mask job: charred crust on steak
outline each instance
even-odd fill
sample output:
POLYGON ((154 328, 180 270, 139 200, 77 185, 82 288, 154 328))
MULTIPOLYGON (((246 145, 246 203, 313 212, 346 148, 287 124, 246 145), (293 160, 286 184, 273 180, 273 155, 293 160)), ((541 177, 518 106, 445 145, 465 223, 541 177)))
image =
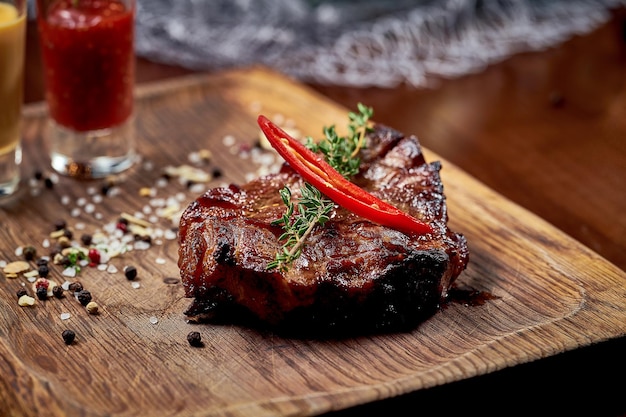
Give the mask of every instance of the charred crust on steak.
POLYGON ((440 175, 441 165, 438 161, 427 163, 416 136, 406 136, 385 126, 377 125, 367 139, 367 146, 362 152, 361 170, 353 182, 370 192, 431 225, 433 233, 421 236, 409 236, 395 230, 374 224, 336 205, 325 227, 317 227, 309 237, 300 257, 286 271, 268 270, 267 265, 282 246, 278 239, 283 230, 270 224, 285 212, 278 190, 287 185, 297 197, 303 179, 285 163, 278 173, 265 176, 242 185, 210 189, 187 207, 180 220, 179 267, 186 296, 195 299, 185 313, 190 321, 218 323, 238 323, 270 328, 287 334, 337 337, 357 334, 411 330, 437 312, 453 282, 467 266, 469 254, 465 237, 447 227, 448 214, 440 175))

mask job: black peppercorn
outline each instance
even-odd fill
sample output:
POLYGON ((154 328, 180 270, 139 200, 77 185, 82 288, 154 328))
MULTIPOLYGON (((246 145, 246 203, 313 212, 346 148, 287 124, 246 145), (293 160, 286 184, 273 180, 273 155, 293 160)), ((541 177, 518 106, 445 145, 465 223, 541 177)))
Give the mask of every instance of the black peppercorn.
POLYGON ((45 278, 49 275, 49 267, 46 265, 40 265, 38 269, 38 273, 40 277, 45 278))
POLYGON ((126 278, 129 280, 134 280, 137 276, 137 269, 133 266, 126 266, 124 269, 124 273, 126 278))
POLYGON ((28 293, 25 288, 21 288, 17 290, 16 294, 18 299, 25 295, 28 295, 28 293))
POLYGON ((81 305, 85 306, 92 300, 92 296, 90 292, 87 290, 83 289, 76 294, 76 296, 81 305))
POLYGON ((62 298, 64 294, 64 290, 61 286, 57 285, 53 287, 53 295, 57 298, 62 298))
POLYGON ((46 265, 47 266, 49 262, 48 259, 42 257, 38 259, 37 258, 36 264, 38 267, 44 265, 46 265))
POLYGON ((196 331, 191 331, 187 336, 187 340, 191 347, 201 347, 203 346, 203 342, 202 342, 200 333, 196 331))
POLYGON ((76 293, 82 291, 83 289, 83 284, 78 281, 76 281, 69 284, 68 289, 72 292, 76 293))
POLYGON ((212 173, 214 179, 215 178, 220 178, 222 176, 222 172, 219 168, 215 168, 212 173))
POLYGON ((36 249, 32 246, 26 246, 23 250, 23 254, 24 258, 28 261, 34 260, 36 256, 36 249))
POLYGON ((42 301, 47 299, 47 288, 44 286, 39 286, 41 287, 37 287, 36 292, 37 298, 42 301))
POLYGON ((62 333, 62 337, 66 345, 70 345, 74 342, 75 338, 76 335, 74 331, 70 330, 64 330, 62 333))
POLYGON ((92 242, 92 236, 88 234, 84 234, 81 236, 81 240, 82 242, 85 246, 89 246, 92 242))
POLYGON ((66 228, 67 224, 65 220, 59 219, 54 224, 55 230, 57 231, 62 230, 66 228))
POLYGON ((44 184, 46 188, 51 189, 54 187, 54 183, 50 177, 46 177, 44 180, 44 184))

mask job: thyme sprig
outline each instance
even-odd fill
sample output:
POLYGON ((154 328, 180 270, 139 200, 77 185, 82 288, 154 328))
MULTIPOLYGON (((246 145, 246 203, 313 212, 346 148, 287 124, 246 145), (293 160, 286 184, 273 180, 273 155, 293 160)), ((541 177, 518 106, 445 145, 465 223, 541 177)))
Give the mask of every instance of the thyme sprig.
POLYGON ((348 128, 348 135, 344 137, 339 136, 334 125, 328 127, 324 127, 324 131, 325 138, 316 143, 311 137, 307 137, 307 141, 306 146, 314 152, 319 152, 323 154, 326 161, 345 178, 349 179, 358 173, 361 161, 358 155, 360 151, 365 145, 364 141, 366 133, 370 130, 369 122, 373 114, 373 109, 362 104, 363 103, 357 103, 358 113, 353 112, 349 112, 348 116, 350 121, 348 128))
POLYGON ((324 225, 329 219, 329 214, 334 206, 332 201, 322 196, 319 190, 305 182, 301 189, 301 196, 297 201, 297 205, 292 200, 291 190, 287 186, 280 190, 280 194, 283 202, 287 207, 287 211, 280 219, 274 220, 271 224, 275 226, 283 226, 285 231, 279 238, 280 241, 285 241, 283 248, 276 256, 275 260, 268 264, 268 269, 278 268, 282 271, 286 270, 288 265, 301 254, 303 243, 312 231, 316 225, 324 225), (294 216, 294 214, 297 208, 297 212, 294 216))
MULTIPOLYGON (((313 186, 305 182, 301 188, 301 197, 294 203, 292 199, 292 194, 288 187, 284 187, 280 192, 281 198, 287 209, 281 218, 273 221, 272 225, 283 227, 284 233, 279 237, 279 241, 285 242, 273 261, 268 264, 267 268, 286 271, 291 263, 300 256, 307 238, 317 225, 322 226, 329 220, 329 213, 334 208, 334 203, 313 186)), ((322 154, 327 162, 345 178, 349 179, 358 173, 361 161, 357 154, 365 145, 365 136, 370 128, 369 124, 374 110, 358 102, 358 113, 353 112, 349 113, 348 135, 344 137, 338 135, 334 125, 323 129, 325 138, 315 143, 311 136, 307 138, 306 146, 314 152, 318 152, 322 154)))

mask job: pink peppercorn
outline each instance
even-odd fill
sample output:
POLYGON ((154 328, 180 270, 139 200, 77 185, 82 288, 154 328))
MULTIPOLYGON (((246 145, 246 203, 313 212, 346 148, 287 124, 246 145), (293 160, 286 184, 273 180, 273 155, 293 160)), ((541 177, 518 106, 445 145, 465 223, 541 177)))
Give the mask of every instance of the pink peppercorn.
POLYGON ((101 257, 100 253, 97 249, 93 248, 90 248, 88 253, 88 257, 90 261, 90 266, 95 266, 99 264, 100 262, 101 257))
POLYGON ((44 278, 38 278, 35 282, 34 287, 35 285, 35 289, 43 288, 46 290, 47 290, 49 286, 49 282, 48 279, 44 278))

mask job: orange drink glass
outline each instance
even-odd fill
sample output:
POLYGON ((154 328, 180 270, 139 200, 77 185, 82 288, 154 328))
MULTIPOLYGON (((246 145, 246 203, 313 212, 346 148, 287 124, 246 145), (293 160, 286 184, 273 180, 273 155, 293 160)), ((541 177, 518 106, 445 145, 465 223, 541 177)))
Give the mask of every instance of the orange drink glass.
POLYGON ((23 97, 25 41, 27 0, 0 0, 0 197, 11 195, 16 191, 20 178, 20 166, 22 158, 21 145, 21 125, 23 97))

